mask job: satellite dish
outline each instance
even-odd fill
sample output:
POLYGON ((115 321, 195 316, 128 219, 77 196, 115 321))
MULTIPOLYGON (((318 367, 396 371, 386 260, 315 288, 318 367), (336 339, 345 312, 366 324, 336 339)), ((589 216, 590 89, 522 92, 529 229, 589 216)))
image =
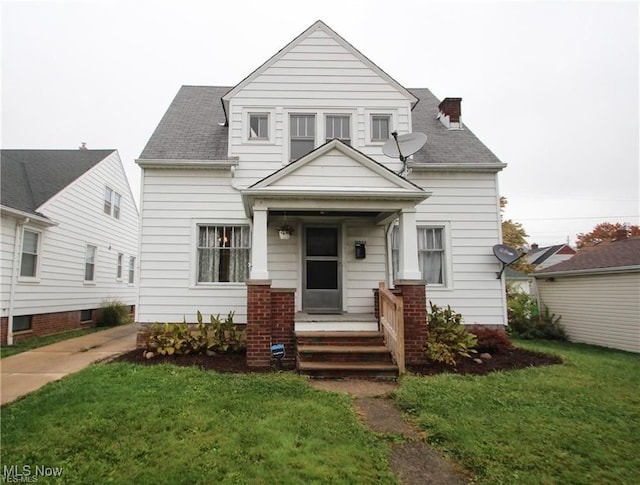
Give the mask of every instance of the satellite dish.
POLYGON ((390 139, 383 145, 382 150, 385 155, 392 158, 398 158, 403 162, 405 162, 407 158, 415 153, 423 147, 427 140, 427 136, 422 133, 409 133, 398 136, 397 132, 392 132, 393 139, 390 139))
POLYGON ((497 259, 502 263, 502 267, 501 271, 497 274, 497 278, 499 279, 507 266, 513 263, 522 257, 517 251, 503 244, 498 244, 493 246, 493 252, 497 259))

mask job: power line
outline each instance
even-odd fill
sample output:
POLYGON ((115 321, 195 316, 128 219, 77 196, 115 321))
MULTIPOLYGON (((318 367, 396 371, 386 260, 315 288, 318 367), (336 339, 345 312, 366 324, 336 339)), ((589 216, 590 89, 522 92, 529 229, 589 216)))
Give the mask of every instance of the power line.
POLYGON ((612 216, 592 217, 562 217, 540 218, 527 218, 517 217, 518 221, 539 221, 562 220, 601 220, 605 221, 608 219, 624 219, 626 218, 631 219, 640 217, 640 216, 636 215, 628 215, 620 216, 610 215, 612 216))

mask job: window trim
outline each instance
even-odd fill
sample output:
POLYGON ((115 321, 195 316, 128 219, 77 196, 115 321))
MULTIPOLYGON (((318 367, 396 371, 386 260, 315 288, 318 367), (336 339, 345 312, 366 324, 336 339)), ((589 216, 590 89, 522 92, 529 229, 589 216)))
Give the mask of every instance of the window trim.
POLYGON ((84 284, 96 284, 97 277, 96 272, 97 267, 98 251, 98 247, 95 245, 87 243, 85 246, 85 256, 83 269, 84 271, 83 278, 84 284), (86 279, 87 273, 87 265, 90 264, 88 260, 89 254, 89 248, 94 248, 93 261, 93 266, 92 279, 86 279))
POLYGON ((18 282, 25 282, 36 283, 40 281, 40 271, 42 256, 42 247, 43 231, 34 228, 29 226, 24 226, 22 229, 20 243, 20 259, 18 271, 18 282), (24 238, 25 232, 35 233, 38 237, 36 251, 36 261, 34 269, 34 274, 30 276, 26 275, 22 275, 22 257, 24 253, 24 238))
MULTIPOLYGON (((421 222, 419 220, 416 224, 416 234, 419 229, 442 229, 443 261, 442 267, 443 275, 443 283, 426 283, 431 291, 448 291, 453 290, 453 274, 452 257, 451 234, 450 221, 421 222)), ((391 263, 391 274, 392 280, 396 278, 393 266, 393 230, 389 232, 389 243, 391 263)), ((399 230, 399 226, 397 223, 393 228, 399 230)), ((422 278, 422 268, 420 268, 422 278)))
POLYGON ((251 259, 251 249, 253 242, 252 238, 253 234, 253 228, 250 220, 209 219, 192 220, 191 233, 190 257, 191 261, 190 289, 206 289, 217 286, 226 288, 239 287, 246 287, 246 282, 250 278, 251 259), (227 227, 234 226, 246 227, 248 231, 248 239, 249 245, 246 249, 248 250, 248 266, 245 281, 239 282, 218 282, 198 281, 199 273, 199 231, 202 226, 223 226, 227 227))
POLYGON ((134 285, 135 283, 135 269, 136 257, 134 256, 129 256, 129 261, 127 281, 129 285, 134 285))

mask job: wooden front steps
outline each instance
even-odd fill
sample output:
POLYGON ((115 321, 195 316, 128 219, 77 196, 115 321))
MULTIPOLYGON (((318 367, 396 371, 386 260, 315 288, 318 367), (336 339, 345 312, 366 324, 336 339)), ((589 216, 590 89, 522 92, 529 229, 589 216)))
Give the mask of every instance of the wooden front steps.
POLYGON ((296 332, 297 353, 296 358, 297 368, 300 373, 315 378, 347 378, 378 379, 392 380, 398 376, 398 367, 392 362, 391 355, 383 341, 383 334, 379 332, 340 331, 336 332, 305 332, 296 332))

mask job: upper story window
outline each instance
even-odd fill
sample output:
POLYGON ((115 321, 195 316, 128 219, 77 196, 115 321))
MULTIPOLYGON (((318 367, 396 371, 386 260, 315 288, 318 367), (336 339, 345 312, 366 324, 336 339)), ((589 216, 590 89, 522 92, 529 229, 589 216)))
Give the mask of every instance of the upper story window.
POLYGON ((378 141, 385 141, 389 139, 390 131, 390 115, 371 115, 371 141, 375 142, 378 141))
POLYGON ((350 126, 350 116, 346 115, 326 115, 326 131, 325 133, 326 141, 337 138, 347 144, 351 145, 350 126))
POLYGON ((104 192, 104 213, 118 219, 120 218, 121 195, 113 190, 107 186, 104 192))
POLYGON ((26 229, 24 229, 23 234, 22 248, 20 272, 20 277, 31 277, 35 278, 37 275, 39 254, 40 242, 40 233, 26 229))
POLYGON ((292 114, 290 117, 290 159, 295 160, 303 156, 312 151, 315 147, 315 115, 306 115, 292 114))
POLYGON ((249 140, 269 140, 269 113, 249 113, 249 140))

